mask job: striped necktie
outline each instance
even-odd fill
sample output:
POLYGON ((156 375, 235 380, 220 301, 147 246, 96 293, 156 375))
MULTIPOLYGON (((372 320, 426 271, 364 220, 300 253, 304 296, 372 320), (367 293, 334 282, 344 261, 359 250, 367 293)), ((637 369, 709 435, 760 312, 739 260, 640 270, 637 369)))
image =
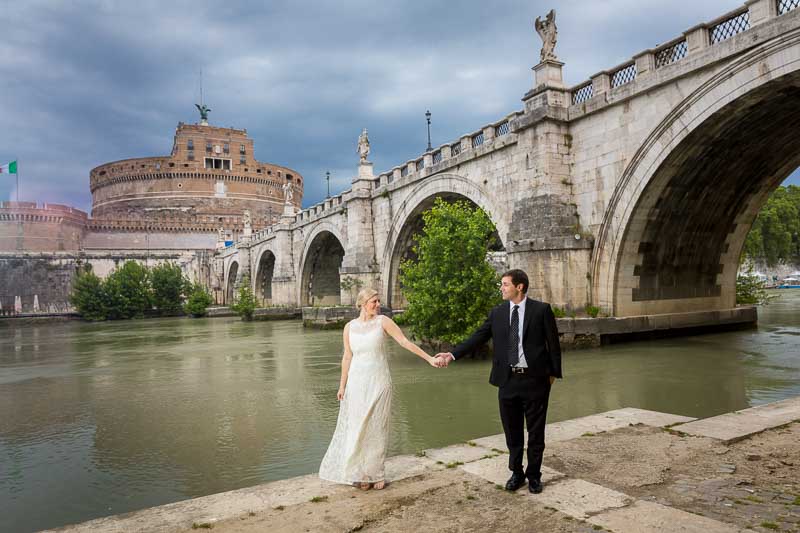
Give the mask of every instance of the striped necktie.
POLYGON ((512 366, 516 366, 519 361, 519 315, 518 311, 519 307, 518 305, 514 305, 512 310, 511 319, 509 341, 510 344, 509 349, 509 364, 512 366))

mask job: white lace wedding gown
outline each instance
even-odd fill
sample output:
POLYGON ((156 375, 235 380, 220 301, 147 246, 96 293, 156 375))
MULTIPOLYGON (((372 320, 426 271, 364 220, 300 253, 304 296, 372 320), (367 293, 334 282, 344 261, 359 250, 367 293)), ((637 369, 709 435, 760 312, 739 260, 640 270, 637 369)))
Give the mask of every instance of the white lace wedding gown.
POLYGON ((392 386, 386 355, 383 348, 384 332, 381 322, 384 318, 379 315, 366 323, 356 318, 349 323, 349 339, 352 355, 344 397, 341 402, 337 425, 329 447, 321 463, 319 475, 322 479, 339 483, 368 482, 384 481, 384 465, 388 440, 389 419, 391 404, 392 386))

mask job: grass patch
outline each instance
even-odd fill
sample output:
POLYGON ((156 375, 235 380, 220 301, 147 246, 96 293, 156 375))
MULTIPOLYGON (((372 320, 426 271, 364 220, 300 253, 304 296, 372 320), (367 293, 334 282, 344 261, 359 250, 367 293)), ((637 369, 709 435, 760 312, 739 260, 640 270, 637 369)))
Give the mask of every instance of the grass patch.
POLYGON ((598 531, 603 529, 603 527, 599 525, 593 525, 593 530, 598 531))
POLYGON ((418 450, 415 454, 416 457, 424 457, 426 456, 426 452, 423 450, 419 451, 418 450))
POLYGON ((467 495, 466 498, 468 500, 476 500, 477 498, 473 495, 469 494, 471 495, 467 495))
POLYGON ((587 432, 580 435, 583 437, 592 437, 596 436, 596 434, 592 432, 587 432))
POLYGON ((206 523, 193 523, 192 525, 192 529, 213 529, 213 524, 205 522, 206 523))
POLYGON ((327 502, 328 498, 328 496, 314 496, 316 497, 311 498, 310 502, 314 503, 327 502))
POLYGON ((437 462, 436 460, 436 464, 440 464, 438 465, 444 464, 443 461, 438 460, 437 462))
POLYGON ((504 454, 509 452, 505 451, 495 448, 492 448, 491 451, 492 451, 499 454, 504 454))
POLYGON ((792 505, 799 506, 800 506, 800 496, 797 496, 792 503, 792 505))
POLYGON ((504 487, 498 484, 495 484, 494 487, 499 490, 504 490, 504 487))
POLYGON ((755 503, 764 503, 764 500, 752 495, 749 495, 744 498, 744 499, 755 503))
POLYGON ((662 430, 672 435, 677 436, 681 438, 684 438, 688 436, 688 434, 684 432, 672 429, 668 427, 663 427, 662 430))
POLYGON ((778 524, 771 522, 765 521, 760 524, 760 526, 767 529, 776 530, 780 529, 778 524))
POLYGON ((458 461, 454 461, 446 464, 446 468, 451 469, 464 464, 463 462, 458 461))
POLYGON ((275 510, 281 511, 285 509, 286 508, 282 505, 280 505, 273 508, 275 510))
POLYGON ((478 446, 477 445, 476 443, 471 441, 467 441, 466 444, 472 447, 478 446))

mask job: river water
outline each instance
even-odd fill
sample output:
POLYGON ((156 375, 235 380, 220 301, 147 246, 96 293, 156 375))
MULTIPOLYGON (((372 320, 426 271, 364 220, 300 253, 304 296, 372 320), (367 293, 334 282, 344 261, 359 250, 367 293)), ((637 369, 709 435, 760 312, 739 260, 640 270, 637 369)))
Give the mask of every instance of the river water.
MULTIPOLYGON (((309 473, 317 470, 335 426, 338 407, 335 397, 340 373, 341 331, 304 330, 299 321, 246 323, 226 318, 193 320, 176 318, 91 324, 77 321, 15 326, 13 321, 0 326, 0 531, 33 531, 309 473)), ((758 329, 616 345, 563 354, 564 379, 553 386, 548 421, 563 420, 628 406, 698 417, 705 417, 800 394, 800 291, 783 290, 780 299, 760 309, 758 329)), ((390 362, 394 386, 390 456, 501 433, 495 388, 488 384, 489 362, 461 361, 437 370, 392 344, 390 362)))

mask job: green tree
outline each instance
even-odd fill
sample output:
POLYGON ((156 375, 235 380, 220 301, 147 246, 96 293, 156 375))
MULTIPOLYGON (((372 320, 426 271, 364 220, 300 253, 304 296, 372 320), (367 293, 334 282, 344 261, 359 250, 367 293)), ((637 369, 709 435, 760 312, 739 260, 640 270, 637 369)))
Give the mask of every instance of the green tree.
POLYGON ((168 262, 156 266, 150 270, 150 275, 153 297, 153 305, 162 315, 167 314, 174 314, 180 312, 182 308, 184 299, 192 289, 191 283, 186 278, 178 265, 168 262))
POLYGON ((743 274, 737 275, 736 288, 736 301, 737 305, 767 305, 773 299, 777 297, 774 295, 770 295, 766 289, 766 281, 759 278, 752 273, 752 269, 743 274))
POLYGON ((464 339, 484 321, 489 311, 501 298, 498 288, 499 276, 486 260, 487 252, 494 241, 494 226, 484 211, 463 201, 449 203, 438 197, 431 209, 423 214, 424 227, 421 234, 413 236, 417 242, 412 249, 418 258, 401 262, 400 280, 409 305, 403 316, 415 336, 430 344, 446 343, 455 344, 464 339))
POLYGON ((137 318, 142 317, 148 312, 152 310, 152 298, 149 272, 147 268, 135 261, 126 261, 122 267, 115 270, 106 278, 104 286, 108 301, 108 318, 114 319, 137 318))
POLYGON ((764 259, 770 267, 780 262, 800 261, 800 187, 793 185, 786 187, 780 186, 771 195, 759 213, 746 239, 743 254, 753 260, 764 259))
POLYGON ((201 317, 207 315, 207 307, 213 303, 213 299, 206 289, 199 283, 192 286, 189 292, 189 296, 184 308, 185 313, 193 317, 201 317))
POLYGON ((250 286, 250 281, 248 277, 244 277, 238 292, 237 301, 229 307, 245 321, 249 321, 253 319, 254 313, 257 306, 257 302, 254 294, 250 286))
POLYGON ((101 321, 106 319, 108 311, 106 303, 107 299, 102 280, 92 272, 90 265, 79 269, 70 295, 70 301, 82 318, 92 321, 101 321))

